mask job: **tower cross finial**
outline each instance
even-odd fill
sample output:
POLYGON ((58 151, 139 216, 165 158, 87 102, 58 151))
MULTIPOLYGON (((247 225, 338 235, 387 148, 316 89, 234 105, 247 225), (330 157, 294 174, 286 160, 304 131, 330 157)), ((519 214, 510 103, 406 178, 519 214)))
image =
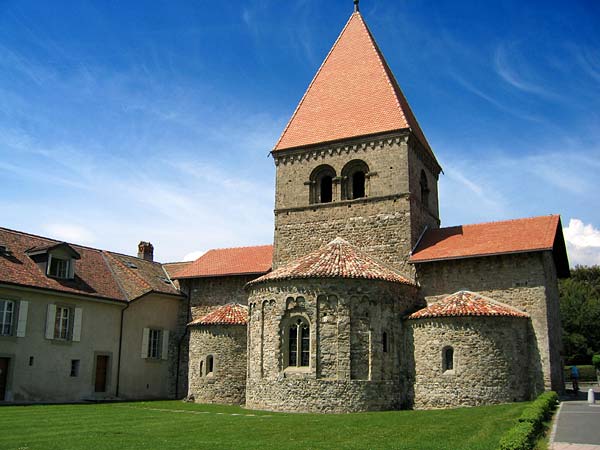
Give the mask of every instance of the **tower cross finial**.
POLYGON ((354 0, 354 10, 355 12, 359 12, 359 0, 354 0))

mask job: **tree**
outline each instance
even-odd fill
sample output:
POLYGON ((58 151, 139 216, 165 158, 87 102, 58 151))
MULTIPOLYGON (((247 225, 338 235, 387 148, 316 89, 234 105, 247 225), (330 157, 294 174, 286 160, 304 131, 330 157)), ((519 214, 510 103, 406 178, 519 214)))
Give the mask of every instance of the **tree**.
POLYGON ((600 352, 600 266, 587 267, 579 266, 571 270, 571 277, 559 282, 561 319, 563 330, 563 340, 565 360, 566 364, 591 364, 592 355, 600 352))

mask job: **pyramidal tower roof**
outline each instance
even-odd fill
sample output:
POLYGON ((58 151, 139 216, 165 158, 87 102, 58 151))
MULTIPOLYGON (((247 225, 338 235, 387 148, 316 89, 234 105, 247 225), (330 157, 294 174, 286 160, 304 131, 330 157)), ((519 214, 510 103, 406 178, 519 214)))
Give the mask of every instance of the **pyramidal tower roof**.
POLYGON ((427 141, 390 69, 360 13, 356 11, 351 16, 308 88, 274 148, 275 151, 391 131, 410 129, 416 136, 428 152, 433 156, 427 141))

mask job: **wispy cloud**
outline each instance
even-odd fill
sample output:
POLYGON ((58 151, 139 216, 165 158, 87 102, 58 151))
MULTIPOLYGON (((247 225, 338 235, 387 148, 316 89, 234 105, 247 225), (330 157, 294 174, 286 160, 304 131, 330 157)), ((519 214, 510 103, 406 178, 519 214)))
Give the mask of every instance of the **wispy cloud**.
POLYGON ((511 86, 521 91, 536 95, 553 100, 562 100, 561 96, 551 91, 543 85, 543 80, 539 82, 532 81, 533 75, 530 74, 531 70, 518 52, 518 46, 515 44, 502 43, 497 46, 494 56, 494 66, 498 75, 503 80, 511 86), (525 78, 528 74, 530 79, 525 78))

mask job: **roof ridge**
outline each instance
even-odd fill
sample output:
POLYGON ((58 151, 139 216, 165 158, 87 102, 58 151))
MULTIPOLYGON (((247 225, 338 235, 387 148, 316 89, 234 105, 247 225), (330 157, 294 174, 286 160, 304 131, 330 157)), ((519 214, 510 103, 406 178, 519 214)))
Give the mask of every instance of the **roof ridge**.
POLYGON ((202 255, 192 261, 184 261, 181 263, 193 263, 204 256, 210 252, 215 251, 231 250, 244 249, 256 248, 267 247, 273 247, 273 244, 265 244, 263 245, 247 246, 233 247, 213 248, 208 250, 202 255))
POLYGON ((304 93, 287 124, 273 148, 272 152, 278 147, 283 138, 297 114, 308 94, 308 93, 318 77, 326 63, 337 46, 342 36, 347 29, 351 21, 356 14, 360 17, 360 12, 354 11, 350 16, 342 30, 336 39, 333 45, 327 54, 313 78, 304 93))
POLYGON ((149 263, 162 265, 163 263, 156 261, 149 261, 134 255, 131 255, 119 252, 101 248, 88 246, 72 242, 48 237, 36 234, 18 230, 16 230, 0 226, 0 230, 23 236, 28 236, 53 242, 57 244, 64 243, 76 247, 88 250, 99 252, 107 252, 112 254, 134 258, 139 260, 143 260, 149 263))
MULTIPOLYGON (((560 214, 547 214, 549 215, 533 216, 511 219, 501 220, 482 222, 466 224, 461 224, 444 227, 436 228, 439 229, 447 229, 461 227, 470 227, 474 226, 494 224, 516 222, 536 219, 556 217, 560 218, 560 214)), ((436 230, 435 228, 431 228, 428 230, 436 230)))

